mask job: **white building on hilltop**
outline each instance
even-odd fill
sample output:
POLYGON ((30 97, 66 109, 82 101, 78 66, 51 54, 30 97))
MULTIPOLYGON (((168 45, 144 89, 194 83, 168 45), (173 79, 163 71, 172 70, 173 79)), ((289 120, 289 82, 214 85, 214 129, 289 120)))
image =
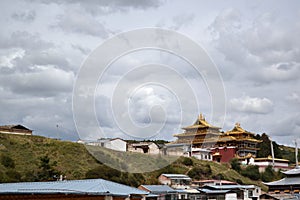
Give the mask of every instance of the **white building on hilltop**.
POLYGON ((107 138, 103 139, 104 138, 93 141, 78 141, 78 143, 82 143, 86 145, 94 146, 98 146, 113 150, 126 152, 127 150, 127 142, 119 138, 107 138))

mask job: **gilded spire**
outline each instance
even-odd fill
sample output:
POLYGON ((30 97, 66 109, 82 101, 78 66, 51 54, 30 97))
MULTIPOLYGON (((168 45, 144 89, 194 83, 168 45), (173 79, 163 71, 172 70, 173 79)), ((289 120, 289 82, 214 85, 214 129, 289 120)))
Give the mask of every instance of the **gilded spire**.
POLYGON ((201 112, 198 118, 200 120, 198 121, 204 120, 204 118, 201 112))
POLYGON ((241 127, 239 122, 238 122, 234 125, 239 128, 241 127))

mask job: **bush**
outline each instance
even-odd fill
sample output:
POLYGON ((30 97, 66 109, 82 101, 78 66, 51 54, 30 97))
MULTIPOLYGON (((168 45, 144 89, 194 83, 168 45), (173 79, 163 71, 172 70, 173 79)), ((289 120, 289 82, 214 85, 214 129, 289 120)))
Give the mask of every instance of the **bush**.
POLYGON ((275 180, 276 178, 276 174, 271 165, 267 166, 269 167, 266 167, 265 171, 261 174, 262 181, 266 182, 270 182, 275 180))
POLYGON ((259 167, 255 165, 251 165, 247 166, 244 170, 241 171, 241 175, 245 176, 253 180, 259 180, 260 178, 259 167))
POLYGON ((7 178, 6 182, 17 182, 21 181, 21 177, 20 173, 13 169, 10 169, 6 171, 6 174, 7 178))
POLYGON ((230 164, 232 169, 240 173, 241 171, 241 167, 238 159, 236 158, 234 158, 230 160, 230 164))
POLYGON ((7 155, 1 155, 1 164, 7 168, 13 168, 11 169, 15 168, 15 164, 13 159, 7 155))
POLYGON ((184 165, 188 166, 192 166, 193 164, 193 160, 191 158, 185 157, 184 158, 182 162, 184 165))
POLYGON ((199 167, 200 166, 195 167, 188 172, 188 176, 194 179, 200 180, 200 179, 205 177, 205 178, 211 175, 212 173, 212 171, 209 164, 207 164, 207 165, 199 167))
POLYGON ((109 167, 105 165, 102 165, 95 168, 88 171, 87 170, 86 177, 87 178, 92 178, 90 179, 97 178, 102 178, 108 180, 116 179, 120 177, 121 176, 121 172, 115 169, 109 167))

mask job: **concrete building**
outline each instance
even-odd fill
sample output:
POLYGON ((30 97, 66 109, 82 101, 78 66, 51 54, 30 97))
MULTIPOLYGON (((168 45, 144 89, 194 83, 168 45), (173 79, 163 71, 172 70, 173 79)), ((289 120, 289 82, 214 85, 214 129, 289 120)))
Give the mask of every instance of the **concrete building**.
POLYGON ((203 188, 205 189, 199 189, 200 193, 201 194, 199 199, 204 200, 237 200, 237 193, 234 192, 229 190, 214 190, 203 188))
POLYGON ((275 171, 284 170, 290 169, 289 164, 289 160, 283 159, 274 158, 274 162, 273 164, 273 160, 271 156, 266 157, 268 158, 255 158, 250 160, 249 164, 257 165, 259 167, 259 171, 262 172, 264 172, 266 167, 271 166, 273 166, 273 168, 275 171))
MULTIPOLYGON (((230 193, 236 193, 236 198, 242 200, 259 200, 261 193, 261 188, 257 186, 253 185, 207 185, 202 188, 202 189, 206 189, 220 191, 230 191, 230 193)), ((228 198, 234 198, 231 194, 228 198)))
POLYGON ((176 190, 175 190, 167 185, 140 185, 138 188, 138 189, 143 190, 149 192, 149 195, 147 195, 146 200, 172 200, 177 199, 177 194, 176 190))
POLYGON ((127 152, 127 142, 119 138, 104 138, 93 141, 78 141, 78 143, 82 143, 86 145, 97 146, 98 146, 114 150, 119 151, 127 152))
POLYGON ((137 143, 128 143, 127 147, 127 151, 132 152, 142 153, 151 154, 159 154, 160 152, 158 145, 154 144, 156 143, 150 142, 139 142, 137 143))
POLYGON ((189 189, 191 184, 191 178, 189 176, 182 174, 161 174, 158 179, 158 181, 162 184, 167 185, 173 188, 174 189, 189 189))

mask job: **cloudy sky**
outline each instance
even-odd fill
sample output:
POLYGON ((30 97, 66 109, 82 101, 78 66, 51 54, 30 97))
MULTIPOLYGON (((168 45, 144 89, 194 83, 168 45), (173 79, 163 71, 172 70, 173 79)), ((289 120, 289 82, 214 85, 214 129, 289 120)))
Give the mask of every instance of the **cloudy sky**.
MULTIPOLYGON (((1 19, 0 17, 0 124, 22 124, 34 130, 34 134, 76 141, 80 137, 93 135, 95 130, 90 126, 87 119, 82 124, 86 123, 86 133, 78 133, 73 117, 72 103, 73 89, 81 67, 92 52, 108 39, 122 32, 149 27, 156 27, 175 31, 188 37, 200 45, 215 64, 220 73, 225 90, 226 100, 226 113, 221 113, 213 123, 221 127, 225 131, 231 129, 237 121, 247 130, 257 133, 265 132, 280 144, 292 145, 292 141, 300 135, 300 20, 300 1, 292 1, 224 1, 128 0, 98 0, 82 1, 76 0, 54 1, 0 1, 1 19)), ((172 140, 172 134, 180 132, 180 127, 190 125, 197 118, 197 113, 202 112, 208 120, 213 118, 210 91, 202 77, 195 77, 191 67, 178 56, 162 51, 145 49, 127 54, 119 58, 107 69, 106 74, 98 83, 95 93, 95 116, 106 137, 116 137, 162 139, 172 140), (124 116, 132 121, 136 127, 146 127, 152 124, 157 125, 159 131, 147 134, 137 133, 131 134, 130 129, 119 116, 124 116), (177 74, 171 73, 170 68, 177 70, 177 74), (197 106, 191 99, 195 95, 197 106), (168 80, 169 87, 161 80, 168 80), (126 91, 122 97, 118 91, 126 91), (144 85, 145 80, 153 83, 144 85), (167 69, 161 66, 172 66, 167 69)), ((86 111, 85 106, 81 105, 82 120, 86 111)))

